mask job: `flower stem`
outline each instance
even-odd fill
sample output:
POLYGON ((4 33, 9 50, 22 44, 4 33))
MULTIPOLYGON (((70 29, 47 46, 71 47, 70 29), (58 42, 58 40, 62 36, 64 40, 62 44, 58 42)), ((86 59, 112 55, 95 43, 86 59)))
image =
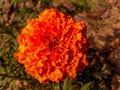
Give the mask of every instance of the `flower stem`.
POLYGON ((53 90, 60 90, 60 84, 58 83, 53 83, 53 90))
POLYGON ((63 90, 73 90, 72 81, 72 80, 67 77, 66 78, 64 81, 63 86, 63 90))

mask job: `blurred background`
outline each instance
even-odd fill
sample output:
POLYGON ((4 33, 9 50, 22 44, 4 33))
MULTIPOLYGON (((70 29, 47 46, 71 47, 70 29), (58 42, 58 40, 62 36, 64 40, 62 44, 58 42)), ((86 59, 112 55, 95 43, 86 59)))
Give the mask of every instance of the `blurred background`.
MULTIPOLYGON (((26 24, 27 20, 31 18, 35 18, 46 8, 53 8, 62 12, 67 15, 69 15, 75 19, 77 21, 84 21, 87 26, 87 36, 89 39, 89 47, 87 55, 87 59, 89 63, 87 67, 82 73, 78 73, 76 79, 72 81, 73 86, 73 90, 120 90, 120 0, 0 0, 0 90, 52 90, 52 85, 51 83, 47 84, 41 84, 36 80, 30 76, 26 74, 24 70, 24 66, 20 64, 15 60, 13 56, 14 52, 17 52, 18 44, 17 40, 17 36, 20 32, 20 29, 24 27, 26 24)), ((64 84, 61 81, 60 85, 64 84)))

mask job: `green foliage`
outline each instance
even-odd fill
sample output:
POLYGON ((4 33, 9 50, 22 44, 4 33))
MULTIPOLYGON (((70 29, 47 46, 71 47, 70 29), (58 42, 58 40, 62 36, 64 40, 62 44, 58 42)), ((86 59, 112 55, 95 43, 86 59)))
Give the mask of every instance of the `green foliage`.
POLYGON ((91 7, 90 4, 90 0, 74 0, 70 1, 76 6, 76 11, 81 12, 85 11, 86 12, 90 11, 91 7))
POLYGON ((79 89, 82 90, 90 90, 90 86, 92 82, 89 82, 85 84, 79 89))
POLYGON ((106 90, 107 88, 107 84, 105 83, 110 81, 107 81, 111 74, 109 68, 105 65, 107 64, 103 64, 103 65, 99 63, 97 64, 96 62, 96 64, 91 66, 90 64, 82 73, 79 73, 77 80, 76 79, 75 84, 81 87, 82 89, 79 90, 95 90, 97 87, 97 90, 106 90))

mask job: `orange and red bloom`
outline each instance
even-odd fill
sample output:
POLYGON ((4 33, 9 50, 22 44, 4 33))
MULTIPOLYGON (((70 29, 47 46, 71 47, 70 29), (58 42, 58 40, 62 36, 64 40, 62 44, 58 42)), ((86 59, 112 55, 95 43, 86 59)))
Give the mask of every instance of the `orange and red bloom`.
POLYGON ((28 20, 27 25, 22 29, 20 34, 18 36, 18 41, 19 45, 18 52, 14 55, 17 60, 24 65, 27 73, 34 77, 42 83, 51 81, 55 82, 59 82, 65 78, 67 74, 68 76, 72 79, 76 77, 76 73, 83 70, 87 64, 86 57, 87 46, 86 31, 86 27, 84 23, 85 22, 76 22, 72 17, 64 15, 64 14, 56 10, 52 9, 45 9, 39 16, 38 18, 28 20))

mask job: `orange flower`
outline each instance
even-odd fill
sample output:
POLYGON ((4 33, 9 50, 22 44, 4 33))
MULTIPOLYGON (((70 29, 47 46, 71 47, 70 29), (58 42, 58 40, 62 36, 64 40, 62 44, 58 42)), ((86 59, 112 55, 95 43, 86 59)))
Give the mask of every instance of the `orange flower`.
POLYGON ((22 29, 20 34, 18 35, 18 39, 19 45, 18 52, 14 55, 16 59, 18 59, 19 62, 25 65, 26 72, 34 77, 42 83, 48 82, 51 81, 55 82, 59 82, 65 78, 67 74, 72 79, 76 77, 76 73, 83 70, 87 64, 86 57, 87 43, 86 34, 85 36, 86 28, 86 27, 84 23, 82 22, 75 22, 75 20, 69 16, 67 16, 60 12, 53 9, 45 9, 39 16, 38 18, 34 19, 28 20, 27 25, 22 29))

